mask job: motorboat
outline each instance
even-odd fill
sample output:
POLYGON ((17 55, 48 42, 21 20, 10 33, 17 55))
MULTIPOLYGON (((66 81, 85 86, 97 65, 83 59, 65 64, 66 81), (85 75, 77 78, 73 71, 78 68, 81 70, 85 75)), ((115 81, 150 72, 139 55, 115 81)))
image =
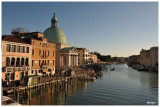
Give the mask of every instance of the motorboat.
POLYGON ((116 69, 114 68, 109 69, 112 70, 112 71, 116 69))

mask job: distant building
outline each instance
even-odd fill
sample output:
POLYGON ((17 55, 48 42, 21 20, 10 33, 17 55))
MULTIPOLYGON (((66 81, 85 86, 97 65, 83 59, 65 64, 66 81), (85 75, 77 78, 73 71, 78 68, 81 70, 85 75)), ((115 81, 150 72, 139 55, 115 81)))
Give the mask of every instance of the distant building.
POLYGON ((2 80, 5 81, 10 82, 16 80, 14 81, 23 82, 24 80, 24 76, 27 76, 31 74, 31 56, 32 48, 31 44, 28 43, 23 41, 20 39, 14 36, 9 35, 7 36, 3 36, 2 39, 2 80))
POLYGON ((90 57, 91 65, 93 63, 97 63, 97 55, 90 53, 90 57))
POLYGON ((142 49, 140 52, 140 64, 143 65, 154 67, 154 66, 158 66, 158 47, 152 47, 148 50, 146 50, 142 49))
POLYGON ((123 57, 119 57, 117 58, 118 62, 119 63, 125 63, 125 58, 123 57))
POLYGON ((129 66, 131 66, 135 65, 140 64, 140 55, 133 55, 128 57, 128 62, 127 62, 129 66))
POLYGON ((78 54, 78 65, 81 66, 89 64, 89 50, 88 50, 85 48, 75 48, 77 49, 79 53, 78 54))

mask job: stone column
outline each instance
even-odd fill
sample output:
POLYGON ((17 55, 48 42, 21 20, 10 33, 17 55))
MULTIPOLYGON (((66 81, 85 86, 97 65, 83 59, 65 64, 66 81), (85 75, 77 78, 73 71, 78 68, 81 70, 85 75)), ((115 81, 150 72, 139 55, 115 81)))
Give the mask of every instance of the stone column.
POLYGON ((68 67, 72 66, 71 65, 71 55, 68 55, 68 67))
POLYGON ((16 67, 16 63, 17 59, 16 57, 15 60, 14 66, 16 67))
POLYGON ((12 59, 10 57, 10 61, 9 64, 10 62, 9 66, 11 66, 11 63, 12 59))
POLYGON ((76 64, 76 59, 75 61, 76 57, 75 59, 76 56, 74 54, 74 67, 76 64))
POLYGON ((76 66, 78 66, 78 56, 76 56, 76 66))

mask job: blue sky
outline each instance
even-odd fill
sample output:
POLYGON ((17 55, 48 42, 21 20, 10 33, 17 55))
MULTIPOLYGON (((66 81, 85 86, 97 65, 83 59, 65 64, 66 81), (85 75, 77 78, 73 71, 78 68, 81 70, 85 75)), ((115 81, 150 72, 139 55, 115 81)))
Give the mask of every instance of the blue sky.
POLYGON ((22 27, 27 29, 31 32, 39 31, 42 32, 47 28, 51 26, 50 21, 53 15, 54 9, 58 20, 58 26, 65 34, 67 39, 67 43, 73 46, 81 47, 85 47, 91 51, 96 51, 104 55, 109 55, 121 57, 126 57, 132 55, 139 54, 139 52, 142 48, 147 49, 153 46, 158 46, 158 2, 20 2, 2 2, 2 34, 11 34, 11 29, 15 27, 22 27))

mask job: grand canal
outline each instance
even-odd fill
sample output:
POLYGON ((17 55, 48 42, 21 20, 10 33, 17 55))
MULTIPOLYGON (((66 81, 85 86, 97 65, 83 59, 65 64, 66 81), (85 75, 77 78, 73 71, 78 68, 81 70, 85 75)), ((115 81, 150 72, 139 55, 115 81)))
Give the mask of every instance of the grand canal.
MULTIPOLYGON (((102 71, 104 76, 97 78, 97 80, 93 82, 81 81, 77 81, 73 83, 69 84, 66 85, 65 89, 59 89, 54 87, 48 86, 46 88, 36 89, 31 89, 30 93, 20 93, 19 97, 18 102, 24 105, 150 105, 152 104, 157 105, 158 103, 158 73, 153 72, 139 71, 133 69, 129 67, 125 64, 118 64, 116 65, 106 66, 107 70, 102 71), (109 69, 114 67, 116 69, 113 71, 109 71, 111 70, 109 69)), ((13 94, 8 96, 13 97, 13 94)))

